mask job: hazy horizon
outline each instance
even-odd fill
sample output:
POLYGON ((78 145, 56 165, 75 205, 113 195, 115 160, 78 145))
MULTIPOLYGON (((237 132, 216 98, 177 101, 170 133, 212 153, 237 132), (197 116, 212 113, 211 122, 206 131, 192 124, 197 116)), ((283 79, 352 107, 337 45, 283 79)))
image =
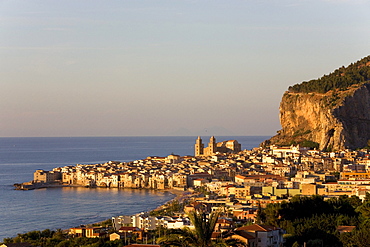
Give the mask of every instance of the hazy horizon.
POLYGON ((228 136, 273 136, 281 127, 279 121, 279 105, 282 95, 291 85, 320 77, 369 55, 370 34, 367 29, 370 24, 370 0, 314 0, 248 1, 197 0, 175 1, 166 0, 120 1, 97 1, 67 0, 63 1, 17 0, 0 2, 0 64, 1 82, 0 105, 0 137, 164 136, 194 136, 203 135, 228 136))
MULTIPOLYGON (((26 137, 22 136, 18 136, 0 137, 1 138, 52 138, 108 138, 113 137, 111 138, 118 137, 116 138, 127 137, 192 137, 196 138, 194 140, 199 136, 203 139, 207 141, 209 140, 206 138, 209 138, 213 136, 218 140, 219 138, 228 137, 266 137, 267 139, 272 136, 268 135, 215 135, 205 134, 203 135, 168 135, 164 136, 158 135, 136 135, 116 136, 66 136, 28 136, 26 137)), ((221 140, 224 141, 226 140, 221 140)))

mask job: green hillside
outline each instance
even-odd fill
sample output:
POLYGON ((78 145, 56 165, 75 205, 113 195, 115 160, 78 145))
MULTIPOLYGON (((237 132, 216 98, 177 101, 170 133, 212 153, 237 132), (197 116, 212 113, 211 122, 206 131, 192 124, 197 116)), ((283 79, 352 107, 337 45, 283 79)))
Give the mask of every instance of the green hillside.
POLYGON ((350 86, 370 81, 370 55, 360 60, 355 63, 350 64, 348 67, 342 67, 336 70, 328 75, 325 75, 321 78, 303 82, 289 87, 289 92, 300 93, 313 93, 311 92, 320 93, 325 93, 329 91, 334 89, 343 91, 348 89, 350 86))

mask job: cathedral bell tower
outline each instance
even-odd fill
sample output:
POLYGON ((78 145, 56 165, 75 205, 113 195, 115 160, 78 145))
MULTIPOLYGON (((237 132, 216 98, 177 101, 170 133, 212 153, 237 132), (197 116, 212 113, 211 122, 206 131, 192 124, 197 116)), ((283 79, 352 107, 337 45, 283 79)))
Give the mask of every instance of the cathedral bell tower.
POLYGON ((214 136, 213 135, 210 139, 208 147, 209 149, 209 155, 214 155, 217 151, 217 147, 216 140, 214 136))
POLYGON ((199 135, 198 137, 195 144, 195 156, 200 156, 204 154, 204 143, 203 145, 202 140, 199 135))

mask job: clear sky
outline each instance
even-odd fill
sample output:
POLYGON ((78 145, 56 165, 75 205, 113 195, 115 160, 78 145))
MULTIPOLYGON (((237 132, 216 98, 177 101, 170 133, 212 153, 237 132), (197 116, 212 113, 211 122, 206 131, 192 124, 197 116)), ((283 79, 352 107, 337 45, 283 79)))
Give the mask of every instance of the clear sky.
POLYGON ((345 66, 370 54, 370 1, 360 0, 244 0, 124 0, 118 1, 104 0, 0 0, 0 137, 37 136, 125 136, 148 135, 273 135, 281 128, 279 122, 279 104, 283 93, 290 85, 322 76, 341 66, 345 66))

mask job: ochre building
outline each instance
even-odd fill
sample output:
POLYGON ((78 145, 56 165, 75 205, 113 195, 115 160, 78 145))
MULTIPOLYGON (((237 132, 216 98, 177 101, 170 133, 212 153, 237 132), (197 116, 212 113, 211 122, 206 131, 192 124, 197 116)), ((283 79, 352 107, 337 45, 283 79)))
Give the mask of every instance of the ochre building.
POLYGON ((231 140, 220 142, 217 143, 215 137, 213 136, 211 137, 207 147, 205 148, 201 138, 199 135, 198 137, 195 144, 195 156, 209 156, 214 155, 217 153, 237 153, 241 151, 241 144, 240 144, 235 140, 231 140))

